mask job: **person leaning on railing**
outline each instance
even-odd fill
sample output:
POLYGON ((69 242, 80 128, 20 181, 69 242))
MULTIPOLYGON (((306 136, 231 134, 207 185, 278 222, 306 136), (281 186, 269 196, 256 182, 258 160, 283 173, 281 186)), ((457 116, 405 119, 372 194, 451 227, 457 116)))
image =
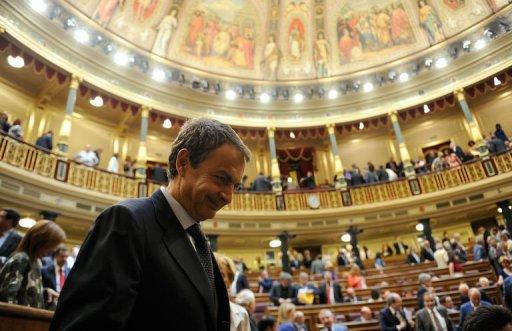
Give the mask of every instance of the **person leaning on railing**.
POLYGON ((37 222, 34 226, 30 228, 22 239, 16 250, 6 263, 0 272, 0 301, 15 304, 37 308, 45 308, 45 303, 43 294, 45 290, 48 295, 48 302, 52 302, 59 296, 58 293, 50 289, 43 289, 41 270, 41 258, 49 254, 60 244, 66 240, 65 232, 54 222, 46 220, 42 220, 37 222))

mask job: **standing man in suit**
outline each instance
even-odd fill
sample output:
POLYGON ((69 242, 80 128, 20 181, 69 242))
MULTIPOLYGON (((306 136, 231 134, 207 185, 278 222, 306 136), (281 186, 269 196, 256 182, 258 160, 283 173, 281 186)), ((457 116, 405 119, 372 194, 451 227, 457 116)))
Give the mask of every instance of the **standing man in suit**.
POLYGON ((20 214, 14 209, 5 208, 0 211, 0 268, 5 262, 16 248, 21 240, 21 236, 15 229, 20 219, 20 214))
POLYGON ((424 304, 423 297, 424 299, 424 294, 428 292, 428 288, 432 286, 432 282, 430 274, 426 273, 420 273, 418 276, 418 281, 420 286, 417 292, 418 305, 419 309, 420 309, 424 308, 424 304))
POLYGON ((480 307, 485 306, 491 306, 491 303, 481 300, 481 296, 480 291, 476 288, 470 288, 468 296, 469 296, 469 301, 461 305, 460 310, 460 318, 459 329, 462 330, 462 327, 466 318, 471 312, 480 307))
POLYGON ((436 307, 434 297, 427 291, 423 296, 423 300, 425 304, 425 308, 419 310, 416 315, 416 331, 452 331, 453 327, 449 318, 447 310, 443 306, 436 307))
POLYGON ((420 253, 421 261, 423 262, 430 261, 434 261, 434 253, 430 245, 430 243, 428 240, 424 240, 423 243, 423 245, 420 253))
POLYGON ((53 262, 41 269, 43 284, 43 288, 50 288, 60 294, 70 270, 66 263, 69 255, 68 251, 65 245, 63 244, 57 247, 53 254, 53 262))
POLYGON ((49 130, 51 131, 49 131, 45 133, 36 140, 35 145, 45 150, 46 151, 52 151, 53 147, 53 131, 49 130))
POLYGON ((387 307, 383 309, 380 313, 380 331, 412 331, 414 327, 414 323, 411 317, 406 315, 404 310, 402 308, 402 300, 399 294, 395 293, 390 293, 387 298, 387 307))
POLYGON ((240 182, 245 166, 251 156, 249 151, 232 128, 215 120, 201 118, 187 121, 173 143, 169 158, 170 181, 168 185, 157 190, 148 198, 126 200, 107 209, 99 216, 83 244, 73 268, 68 276, 49 330, 168 330, 223 331, 230 329, 230 308, 227 290, 217 264, 200 226, 201 222, 214 217, 217 211, 231 202, 234 187, 240 182))
POLYGON ((326 304, 343 303, 343 297, 340 286, 337 282, 334 282, 332 278, 332 274, 329 270, 324 273, 324 281, 319 290, 319 298, 321 304, 326 304))

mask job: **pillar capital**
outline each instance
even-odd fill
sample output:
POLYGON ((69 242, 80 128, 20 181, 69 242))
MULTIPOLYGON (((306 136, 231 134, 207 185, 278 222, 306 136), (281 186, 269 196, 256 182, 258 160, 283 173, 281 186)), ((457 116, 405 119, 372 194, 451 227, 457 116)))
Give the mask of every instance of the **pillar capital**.
POLYGON ((457 89, 453 92, 454 94, 457 98, 459 102, 463 100, 465 100, 465 92, 463 88, 459 88, 457 89))
POLYGON ((328 131, 329 136, 330 135, 334 135, 335 133, 335 124, 333 123, 329 123, 325 125, 327 126, 326 127, 328 131))
POLYGON ((79 85, 83 80, 83 78, 75 74, 72 74, 70 84, 70 89, 77 89, 79 85))
POLYGON ((143 118, 147 118, 149 117, 149 113, 151 109, 152 108, 146 105, 142 105, 141 108, 141 117, 143 118))
POLYGON ((392 112, 388 113, 388 117, 389 117, 392 123, 394 123, 398 122, 397 111, 390 111, 392 112))
POLYGON ((275 132, 276 128, 274 127, 267 127, 267 134, 269 138, 274 138, 275 134, 275 132))

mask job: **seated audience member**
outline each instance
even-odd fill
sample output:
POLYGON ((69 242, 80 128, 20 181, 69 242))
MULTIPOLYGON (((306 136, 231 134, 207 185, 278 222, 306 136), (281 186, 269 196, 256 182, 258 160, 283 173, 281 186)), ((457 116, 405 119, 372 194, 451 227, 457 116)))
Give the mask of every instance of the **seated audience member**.
POLYGON ((459 287, 460 299, 461 305, 467 302, 469 302, 469 286, 466 284, 468 283, 460 283, 459 287))
POLYGON ((452 313, 458 313, 458 311, 455 306, 451 297, 450 295, 441 297, 440 302, 441 305, 447 310, 449 314, 452 313))
POLYGON ((271 289, 273 284, 273 280, 269 277, 268 272, 267 270, 263 270, 259 278, 259 286, 258 293, 269 293, 271 289))
POLYGON ((434 261, 434 253, 430 245, 430 241, 428 240, 424 240, 422 246, 421 252, 420 253, 420 257, 422 262, 430 261, 434 261))
POLYGON ((488 302, 492 304, 495 304, 495 300, 493 298, 489 297, 485 290, 485 289, 489 287, 490 285, 489 279, 486 277, 480 277, 478 283, 479 290, 481 295, 481 300, 484 301, 488 302))
POLYGON ((382 270, 386 265, 383 259, 382 253, 381 252, 377 252, 376 254, 375 261, 374 265, 376 269, 382 270))
POLYGON ((445 159, 443 153, 439 151, 437 154, 437 157, 433 160, 431 168, 433 172, 436 172, 441 171, 448 168, 449 167, 448 164, 445 159))
POLYGON ((333 281, 332 277, 332 273, 327 270, 324 274, 324 282, 320 285, 319 292, 319 300, 321 304, 330 304, 339 303, 343 302, 343 297, 341 291, 340 285, 336 282, 333 281))
POLYGON ((361 302, 361 298, 356 296, 356 294, 354 288, 350 287, 349 286, 346 290, 346 295, 343 300, 343 302, 348 303, 356 303, 361 302))
POLYGON ((312 171, 307 171, 307 172, 306 176, 301 178, 299 182, 300 182, 301 187, 307 188, 308 189, 312 189, 316 187, 316 184, 313 175, 312 171))
POLYGON ((168 179, 166 171, 161 165, 157 163, 152 169, 152 174, 151 179, 156 182, 161 183, 167 183, 168 181, 168 179))
POLYGON ((509 139, 505 133, 501 126, 501 124, 497 123, 495 127, 496 127, 496 129, 494 133, 494 136, 498 139, 499 139, 504 142, 509 141, 509 139))
POLYGON ((248 289, 244 289, 238 293, 235 299, 235 302, 239 305, 245 308, 249 316, 250 330, 253 331, 257 331, 257 326, 256 321, 254 317, 254 313, 256 306, 255 296, 253 292, 252 291, 248 289))
POLYGON ((488 144, 489 152, 492 154, 497 154, 505 152, 507 150, 507 146, 504 141, 498 138, 494 135, 492 135, 492 136, 488 142, 488 144))
POLYGON ((349 260, 346 254, 346 250, 342 248, 340 248, 338 252, 338 254, 336 258, 337 264, 340 267, 349 265, 349 260))
POLYGON ((388 181, 393 181, 398 179, 398 176, 396 172, 390 168, 385 167, 387 168, 385 170, 388 176, 388 181))
POLYGON ((448 148, 444 150, 444 157, 447 163, 449 168, 453 168, 461 166, 462 164, 461 160, 459 158, 452 149, 448 148))
POLYGON ((0 130, 6 133, 8 132, 11 125, 9 124, 8 119, 8 115, 4 112, 0 112, 0 130))
POLYGON ((466 154, 472 157, 473 159, 480 156, 480 151, 479 153, 478 147, 475 142, 476 141, 470 140, 468 143, 468 147, 469 147, 468 151, 466 154))
POLYGON ((277 324, 275 319, 271 317, 263 317, 258 323, 257 328, 258 326, 258 331, 277 331, 277 324))
POLYGON ((448 263, 449 259, 448 254, 444 247, 442 243, 437 243, 436 246, 436 250, 434 253, 434 258, 436 262, 438 268, 444 268, 448 267, 448 263))
POLYGON ((338 323, 334 323, 334 316, 331 310, 327 309, 322 309, 319 313, 318 318, 323 325, 323 328, 320 329, 320 331, 348 331, 347 327, 343 325, 338 323))
POLYGON ((296 287, 297 293, 297 297, 294 303, 298 305, 313 304, 315 297, 318 293, 318 289, 311 283, 309 281, 309 275, 305 272, 300 272, 299 277, 299 282, 296 287))
POLYGON ((81 163, 88 166, 94 166, 98 163, 98 159, 96 154, 92 149, 91 151, 91 147, 88 143, 82 151, 80 151, 75 157, 75 161, 79 163, 81 163))
POLYGON ((404 243, 400 240, 399 236, 395 236, 395 241, 393 244, 395 250, 395 254, 398 255, 402 255, 406 254, 407 250, 410 247, 404 243))
MULTIPOLYGON (((243 307, 235 303, 230 301, 230 331, 250 331, 250 324, 248 311, 243 307)), ((215 257, 220 271, 228 292, 232 284, 233 284, 236 271, 235 265, 231 258, 227 256, 215 253, 215 257)))
POLYGON ((119 163, 118 161, 119 155, 118 153, 114 153, 110 159, 107 166, 107 171, 114 173, 118 173, 119 169, 119 163))
POLYGON ((279 306, 278 313, 278 317, 277 321, 278 327, 278 331, 295 331, 294 318, 296 310, 295 309, 295 305, 289 302, 284 302, 279 306))
POLYGON ((512 277, 508 277, 504 280, 503 285, 504 305, 510 310, 512 310, 512 277))
POLYGON ((466 320, 462 327, 462 331, 512 331, 512 313, 508 310, 500 306, 490 306, 488 307, 482 307, 477 310, 469 315, 466 320))
MULTIPOLYGON (((68 251, 65 245, 62 244, 57 247, 53 253, 53 263, 51 263, 41 269, 43 287, 51 289, 58 293, 60 293, 63 286, 68 275, 70 270, 67 264, 68 251)), ((50 308, 56 308, 53 306, 57 302, 52 302, 50 308)))
POLYGON ((383 309, 380 313, 379 322, 380 320, 380 329, 383 331, 391 330, 406 331, 412 331, 414 328, 414 323, 411 316, 407 316, 408 314, 402 308, 402 300, 399 294, 395 293, 389 293, 386 300, 387 302, 387 307, 383 309))
POLYGON ((366 288, 366 282, 365 278, 361 275, 361 270, 359 266, 355 265, 353 265, 350 270, 347 277, 347 286, 356 289, 361 289, 366 288))
POLYGON ((368 301, 369 303, 374 302, 382 301, 380 290, 380 288, 372 288, 370 294, 370 299, 368 299, 368 301))
POLYGON ((386 182, 389 181, 389 175, 387 171, 385 170, 383 165, 380 165, 378 171, 377 169, 377 173, 378 181, 382 182, 386 182))
POLYGON ((127 156, 123 165, 123 171, 126 176, 134 176, 134 166, 136 162, 136 160, 132 160, 130 156, 127 156))
POLYGON ((425 308, 424 307, 424 301, 423 303, 424 294, 428 292, 428 288, 432 286, 432 280, 430 274, 424 273, 420 273, 418 277, 419 284, 420 286, 417 292, 418 305, 419 309, 425 308))
POLYGON ((510 239, 510 236, 506 230, 503 230, 500 236, 501 241, 504 245, 505 253, 506 255, 510 254, 511 251, 512 253, 512 239, 510 239))
POLYGON ((481 296, 480 291, 476 288, 473 288, 469 289, 469 301, 461 305, 460 310, 460 321, 459 325, 464 325, 464 322, 466 318, 469 314, 475 310, 477 310, 481 307, 487 306, 491 306, 491 303, 484 301, 481 300, 481 296))
POLYGON ((310 268, 310 273, 313 275, 317 274, 320 275, 325 271, 325 265, 323 261, 322 262, 322 257, 319 253, 314 260, 312 262, 310 268))
POLYGON ((24 138, 24 133, 21 125, 22 123, 23 122, 19 119, 15 119, 9 129, 8 132, 9 135, 19 140, 23 140, 24 138))
POLYGON ((373 314, 372 310, 368 307, 367 306, 363 306, 360 311, 360 316, 356 319, 354 320, 357 322, 366 322, 374 320, 373 314))
MULTIPOLYGON (((45 306, 42 279, 40 266, 41 264, 40 258, 48 254, 67 239, 63 230, 54 222, 46 220, 40 220, 27 231, 13 254, 7 261, 0 272, 0 301, 15 304, 37 308, 44 308, 45 306)), ((47 293, 49 301, 53 301, 59 294, 50 289, 44 289, 47 293)))
POLYGON ((21 236, 15 229, 20 219, 20 214, 16 210, 8 208, 0 209, 0 268, 10 256, 14 251, 20 242, 22 238, 21 236))
POLYGON ((304 313, 300 311, 296 311, 293 319, 295 328, 294 331, 308 331, 308 328, 306 324, 305 323, 305 318, 304 313))
POLYGON ((275 282, 270 291, 269 294, 271 300, 275 306, 279 306, 285 302, 291 303, 296 300, 297 294, 296 287, 292 285, 292 276, 288 273, 282 271, 279 278, 279 282, 276 283, 275 282))
POLYGON ((420 257, 417 253, 415 248, 409 248, 407 251, 406 259, 405 263, 412 265, 417 264, 418 264, 421 262, 421 258, 420 257))
POLYGON ((427 292, 423 296, 423 300, 425 307, 419 310, 416 314, 416 330, 421 331, 428 331, 432 330, 437 331, 452 331, 453 327, 451 322, 449 318, 447 310, 443 306, 436 307, 434 299, 431 294, 427 292))
POLYGON ((477 235, 475 238, 475 243, 473 247, 473 260, 475 261, 479 261, 484 259, 487 257, 486 254, 484 244, 483 235, 477 235))
POLYGON ((303 253, 303 259, 302 264, 306 269, 310 269, 311 267, 312 262, 313 262, 310 251, 306 249, 303 253))
POLYGON ((53 131, 49 131, 45 132, 42 136, 38 137, 35 143, 36 146, 46 151, 52 151, 53 147, 53 131))

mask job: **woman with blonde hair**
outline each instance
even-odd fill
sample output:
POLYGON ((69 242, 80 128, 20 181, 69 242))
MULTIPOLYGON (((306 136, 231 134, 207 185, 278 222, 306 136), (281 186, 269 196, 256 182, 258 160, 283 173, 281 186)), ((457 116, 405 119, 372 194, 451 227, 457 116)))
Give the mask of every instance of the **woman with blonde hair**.
MULTIPOLYGON (((43 289, 41 271, 41 258, 49 254, 60 244, 66 240, 65 232, 54 221, 41 220, 28 230, 13 254, 8 260, 0 272, 0 301, 37 308, 44 308, 45 304, 43 294, 43 289)), ((45 289, 48 295, 49 301, 51 301, 59 295, 51 289, 45 289)))
POLYGON ((279 306, 277 322, 278 326, 278 331, 295 331, 296 329, 293 321, 296 309, 295 311, 295 305, 291 303, 287 302, 284 302, 279 306))
MULTIPOLYGON (((230 301, 231 323, 230 327, 230 331, 251 331, 249 317, 248 313, 245 308, 237 304, 230 301)), ((227 256, 220 254, 214 253, 217 262, 225 284, 228 290, 228 294, 234 280, 236 269, 235 265, 231 258, 227 256)))
POLYGON ((359 289, 366 288, 366 283, 365 279, 361 274, 361 272, 360 267, 354 264, 351 268, 348 275, 347 280, 347 287, 351 287, 355 289, 359 289))

